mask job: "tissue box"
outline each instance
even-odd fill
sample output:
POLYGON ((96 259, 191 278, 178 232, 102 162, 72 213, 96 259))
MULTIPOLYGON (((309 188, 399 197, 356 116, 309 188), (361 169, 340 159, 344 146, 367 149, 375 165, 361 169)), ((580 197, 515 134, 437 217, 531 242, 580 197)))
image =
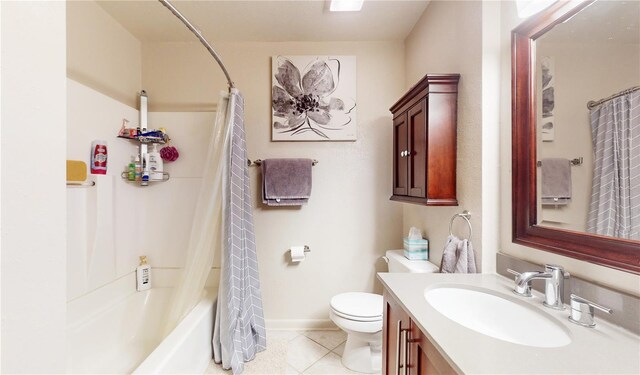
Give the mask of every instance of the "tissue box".
POLYGON ((404 241, 404 255, 407 259, 412 260, 428 260, 428 239, 410 239, 405 237, 403 243, 404 241))

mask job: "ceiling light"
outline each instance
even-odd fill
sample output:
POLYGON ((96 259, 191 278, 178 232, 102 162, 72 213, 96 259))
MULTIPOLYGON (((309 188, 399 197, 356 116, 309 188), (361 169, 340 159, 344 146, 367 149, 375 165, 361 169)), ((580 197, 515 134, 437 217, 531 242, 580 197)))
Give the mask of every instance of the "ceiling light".
POLYGON ((330 7, 330 11, 338 12, 341 11, 360 11, 362 7, 364 0, 331 0, 330 7))
POLYGON ((517 11, 519 18, 527 18, 535 14, 548 7, 552 4, 558 0, 516 0, 517 11))

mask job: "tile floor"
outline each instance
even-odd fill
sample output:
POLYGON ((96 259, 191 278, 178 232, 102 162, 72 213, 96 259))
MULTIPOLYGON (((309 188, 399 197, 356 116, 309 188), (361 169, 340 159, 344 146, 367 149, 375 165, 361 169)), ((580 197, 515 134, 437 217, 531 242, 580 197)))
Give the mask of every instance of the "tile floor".
POLYGON ((272 337, 279 336, 288 339, 287 366, 286 374, 359 374, 344 367, 341 362, 341 357, 347 337, 345 333, 339 330, 331 331, 269 331, 267 335, 272 337))
MULTIPOLYGON (((284 374, 304 375, 309 374, 340 375, 345 374, 360 374, 344 367, 341 362, 341 358, 347 338, 346 334, 340 330, 328 330, 293 331, 267 330, 267 340, 277 340, 281 342, 286 342, 286 367, 282 364, 279 368, 285 368, 284 374)), ((205 374, 230 374, 230 371, 223 371, 216 365, 212 363, 205 374)), ((262 375, 261 368, 252 369, 248 373, 262 375)))

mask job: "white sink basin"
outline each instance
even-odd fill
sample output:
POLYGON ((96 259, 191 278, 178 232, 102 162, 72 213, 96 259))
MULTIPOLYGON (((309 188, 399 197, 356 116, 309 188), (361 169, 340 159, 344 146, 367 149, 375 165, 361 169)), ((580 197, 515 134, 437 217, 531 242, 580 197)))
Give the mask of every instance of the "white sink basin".
POLYGON ((566 328, 549 316, 524 302, 508 299, 495 292, 480 288, 468 288, 456 285, 457 286, 445 286, 427 289, 424 294, 428 303, 440 313, 457 323, 465 327, 485 335, 512 343, 536 347, 561 347, 570 343, 571 339, 566 328))

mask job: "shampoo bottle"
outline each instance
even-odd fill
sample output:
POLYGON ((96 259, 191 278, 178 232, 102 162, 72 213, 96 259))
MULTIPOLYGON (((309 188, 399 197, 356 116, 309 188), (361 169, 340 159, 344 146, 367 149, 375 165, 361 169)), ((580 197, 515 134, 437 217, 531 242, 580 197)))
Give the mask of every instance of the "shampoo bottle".
POLYGON ((148 155, 149 159, 150 179, 153 180, 163 180, 163 162, 159 152, 157 149, 157 144, 154 142, 152 151, 148 155))
POLYGON ((137 291, 142 291, 147 290, 151 288, 151 267, 147 263, 147 256, 140 256, 140 265, 136 269, 137 291))
POLYGON ((107 145, 106 141, 100 140, 96 140, 92 142, 91 151, 91 174, 106 174, 107 170, 107 145))
POLYGON ((149 169, 149 162, 148 164, 149 158, 149 153, 144 153, 143 152, 141 162, 142 160, 142 178, 141 185, 143 186, 147 186, 149 181, 150 174, 149 169))
POLYGON ((134 163, 134 180, 137 181, 141 181, 142 171, 141 162, 140 164, 140 159, 139 155, 136 155, 134 163))
POLYGON ((135 170, 136 168, 135 163, 135 159, 132 155, 130 163, 127 166, 127 177, 129 181, 135 181, 135 170))

